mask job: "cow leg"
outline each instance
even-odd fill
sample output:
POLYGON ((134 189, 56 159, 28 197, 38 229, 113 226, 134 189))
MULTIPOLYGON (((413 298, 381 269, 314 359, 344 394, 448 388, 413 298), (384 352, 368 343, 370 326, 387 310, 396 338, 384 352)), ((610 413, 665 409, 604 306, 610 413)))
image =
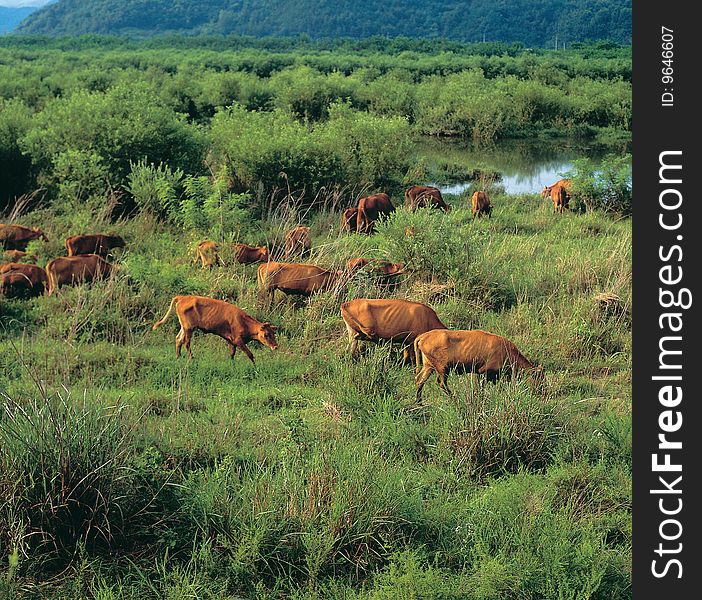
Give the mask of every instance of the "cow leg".
POLYGON ((183 344, 184 329, 183 331, 182 327, 175 339, 175 346, 176 354, 177 358, 180 358, 181 354, 181 348, 183 344))
POLYGON ((232 342, 227 341, 229 348, 230 352, 230 356, 232 360, 235 358, 236 351, 237 347, 236 345, 231 343, 232 342))
POLYGON ((243 340, 236 340, 235 342, 236 346, 242 350, 250 360, 253 364, 255 364, 255 360, 253 355, 246 345, 243 340))
POLYGON ((409 364, 409 365, 414 366, 416 362, 416 359, 413 347, 412 345, 403 348, 403 358, 402 365, 403 367, 409 364))
POLYGON ((432 366, 425 364, 422 370, 417 374, 415 378, 416 390, 416 399, 417 403, 421 403, 421 395, 422 389, 427 380, 430 376, 433 370, 432 366))
POLYGON ((446 381, 447 377, 446 371, 442 369, 437 371, 437 381, 439 386, 446 395, 450 397, 451 393, 447 385, 446 381))
POLYGON ((193 357, 190 347, 192 336, 192 330, 188 329, 183 329, 183 333, 182 342, 185 346, 187 352, 190 359, 194 358, 193 357))
POLYGON ((351 344, 350 349, 350 353, 353 360, 357 360, 359 357, 359 341, 356 337, 352 337, 350 342, 351 344))

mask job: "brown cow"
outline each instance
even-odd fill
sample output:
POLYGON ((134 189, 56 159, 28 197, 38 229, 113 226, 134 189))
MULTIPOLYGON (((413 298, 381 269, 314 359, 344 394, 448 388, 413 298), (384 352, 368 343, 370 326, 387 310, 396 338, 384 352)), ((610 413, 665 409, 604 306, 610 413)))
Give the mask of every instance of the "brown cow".
POLYGON ((92 254, 96 254, 103 257, 107 257, 111 250, 115 248, 123 248, 126 244, 122 237, 117 235, 97 234, 88 234, 86 235, 78 235, 72 236, 65 240, 65 246, 67 250, 68 256, 74 256, 92 254))
POLYGON ((380 193, 359 199, 357 218, 357 224, 356 229, 357 233, 364 233, 369 235, 373 232, 375 223, 381 215, 390 215, 396 210, 387 194, 380 193))
POLYGON ((562 179, 549 186, 545 186, 540 194, 543 199, 550 197, 554 205, 554 213, 557 212, 563 213, 563 210, 568 208, 570 194, 570 190, 573 184, 573 181, 568 179, 562 179))
POLYGON ((358 208, 348 208, 342 213, 341 218, 341 222, 340 229, 341 233, 351 233, 357 231, 357 224, 358 208))
POLYGON ((357 358, 359 341, 379 342, 381 339, 403 344, 403 364, 415 363, 416 359, 412 344, 417 336, 427 331, 435 329, 445 329, 445 325, 440 320, 433 309, 421 303, 398 299, 371 299, 359 298, 341 304, 340 308, 342 317, 346 325, 351 345, 350 349, 352 358, 357 358))
POLYGON ((2 257, 0 263, 19 263, 23 261, 26 263, 36 263, 37 258, 32 254, 23 251, 17 250, 8 250, 3 252, 2 257))
POLYGON ((257 272, 257 280, 259 288, 261 294, 268 294, 270 303, 274 299, 275 290, 279 290, 286 294, 308 296, 318 291, 330 289, 338 282, 343 272, 339 271, 332 271, 310 264, 299 264, 275 262, 270 262, 259 265, 257 272))
POLYGON ((481 190, 476 192, 472 195, 471 202, 472 217, 475 218, 484 215, 491 217, 492 207, 487 191, 481 190))
POLYGON ((212 333, 224 339, 229 345, 231 358, 234 359, 237 348, 241 349, 255 365, 254 357, 246 344, 254 339, 273 350, 278 348, 275 333, 276 328, 268 323, 262 323, 249 315, 241 309, 224 301, 198 296, 175 296, 172 300, 167 312, 163 318, 152 326, 153 331, 166 322, 175 308, 181 329, 176 337, 176 356, 180 357, 181 348, 184 344, 188 355, 192 358, 190 346, 193 331, 198 329, 206 333, 212 333))
POLYGON ((234 259, 240 264, 251 264, 259 262, 267 262, 270 258, 270 254, 267 247, 263 246, 252 246, 241 243, 236 243, 232 246, 234 253, 234 259))
POLYGON ((359 257, 359 258, 350 259, 346 264, 346 271, 350 277, 359 271, 367 268, 369 274, 376 278, 379 284, 384 285, 389 285, 397 283, 397 276, 404 272, 404 265, 393 263, 383 260, 371 260, 359 257))
POLYGON ((309 253, 311 246, 310 227, 298 225, 286 233, 285 238, 285 244, 284 257, 286 260, 295 255, 305 256, 309 253))
POLYGON ((220 258, 218 253, 219 247, 217 243, 209 240, 204 240, 197 245, 196 250, 196 257, 195 262, 200 261, 202 268, 207 268, 212 269, 217 264, 222 264, 221 258, 220 258))
POLYGON ((528 371, 532 377, 533 382, 540 384, 543 380, 543 367, 534 365, 522 355, 512 342, 501 336, 480 330, 442 330, 429 331, 417 337, 414 342, 414 350, 417 356, 417 372, 415 378, 417 401, 421 401, 421 390, 432 372, 436 372, 440 388, 449 396, 450 392, 446 384, 447 371, 451 368, 457 368, 485 374, 489 380, 494 382, 504 370, 516 371, 521 370, 528 371))
POLYGON ((449 212, 450 208, 444 201, 439 189, 431 186, 416 185, 409 188, 405 191, 405 208, 413 212, 418 208, 422 207, 439 208, 445 212, 449 212))
POLYGON ((4 265, 0 266, 0 276, 3 280, 0 284, 0 293, 8 297, 13 297, 25 295, 30 297, 35 296, 39 296, 43 294, 48 284, 47 272, 42 268, 35 265, 22 264, 18 263, 9 263, 4 265))
POLYGON ((97 279, 109 276, 113 267, 101 257, 95 254, 66 257, 60 257, 49 262, 46 266, 46 270, 49 282, 48 289, 48 295, 52 295, 56 290, 63 285, 77 285, 83 283, 91 282, 97 279))
POLYGON ((0 246, 7 250, 18 250, 25 251, 29 242, 41 238, 48 242, 46 234, 40 229, 35 227, 31 228, 18 225, 13 225, 0 223, 0 246))

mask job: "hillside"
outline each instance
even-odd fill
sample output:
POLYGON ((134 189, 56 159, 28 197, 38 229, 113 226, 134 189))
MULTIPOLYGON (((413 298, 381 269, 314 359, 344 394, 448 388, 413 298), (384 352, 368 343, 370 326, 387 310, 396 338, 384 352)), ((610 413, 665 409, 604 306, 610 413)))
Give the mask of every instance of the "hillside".
POLYGON ((187 3, 176 0, 62 0, 30 15, 16 30, 24 34, 71 35, 90 33, 123 34, 141 36, 160 33, 215 34, 232 34, 261 36, 364 37, 376 35, 422 37, 442 37, 467 41, 495 41, 518 42, 537 47, 553 45, 555 41, 570 42, 592 39, 608 39, 621 43, 631 43, 631 0, 408 0, 335 0, 205 0, 195 3, 187 3))

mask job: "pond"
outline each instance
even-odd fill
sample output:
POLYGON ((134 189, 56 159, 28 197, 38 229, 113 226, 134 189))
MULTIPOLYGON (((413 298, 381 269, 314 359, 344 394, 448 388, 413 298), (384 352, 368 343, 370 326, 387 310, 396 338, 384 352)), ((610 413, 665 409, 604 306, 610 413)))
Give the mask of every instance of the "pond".
POLYGON ((605 146, 578 140, 562 139, 547 140, 537 139, 502 140, 486 146, 463 142, 427 139, 420 144, 418 153, 426 162, 433 174, 434 185, 446 194, 459 194, 466 190, 474 181, 451 172, 450 165, 460 166, 467 171, 475 169, 500 173, 502 177, 498 182, 508 194, 537 193, 546 185, 552 184, 573 168, 573 161, 582 158, 590 158, 597 163, 609 154, 622 155, 630 151, 630 145, 625 142, 614 146, 605 146))

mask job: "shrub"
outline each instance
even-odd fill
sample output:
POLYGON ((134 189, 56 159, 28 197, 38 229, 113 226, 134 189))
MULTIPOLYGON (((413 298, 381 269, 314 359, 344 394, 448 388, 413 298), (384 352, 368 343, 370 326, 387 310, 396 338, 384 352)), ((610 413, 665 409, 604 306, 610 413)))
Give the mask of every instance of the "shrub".
POLYGON ((410 270, 427 279, 434 277, 445 280, 467 278, 470 271, 471 247, 474 241, 469 225, 466 212, 457 210, 447 214, 435 209, 422 208, 413 213, 398 209, 386 219, 380 220, 376 227, 376 238, 380 252, 393 262, 402 263, 410 270))
POLYGON ((17 549, 25 556, 30 549, 34 556, 45 554, 47 559, 64 559, 72 557, 81 545, 91 549, 108 549, 126 533, 126 522, 138 504, 139 487, 129 467, 130 427, 122 409, 118 407, 104 408, 86 398, 81 402, 59 393, 49 397, 42 392, 39 399, 22 406, 5 395, 0 398, 0 551, 3 555, 17 549))
POLYGON ((622 215, 630 215, 633 207, 632 191, 631 156, 629 154, 622 156, 609 155, 598 165, 588 159, 580 159, 575 161, 573 171, 567 175, 574 180, 572 193, 576 201, 581 201, 588 211, 597 210, 622 215))

